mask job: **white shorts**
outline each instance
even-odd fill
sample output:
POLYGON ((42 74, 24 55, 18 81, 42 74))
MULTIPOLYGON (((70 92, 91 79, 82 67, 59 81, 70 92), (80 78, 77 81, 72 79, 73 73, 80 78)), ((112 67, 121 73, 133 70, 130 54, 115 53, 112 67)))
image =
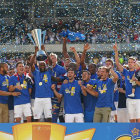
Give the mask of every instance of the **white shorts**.
POLYGON ((9 123, 14 123, 14 110, 9 110, 9 123))
POLYGON ((83 123, 84 121, 84 117, 83 113, 79 113, 77 114, 65 114, 65 122, 68 123, 76 122, 83 123))
POLYGON ((35 99, 31 99, 31 106, 32 112, 34 115, 33 111, 34 113, 34 103, 35 99))
POLYGON ((140 119, 140 99, 133 99, 127 98, 126 102, 127 110, 128 108, 129 119, 140 119))
POLYGON ((40 119, 43 113, 45 116, 45 118, 52 118, 52 107, 51 98, 35 98, 34 107, 34 119, 40 119))
POLYGON ((25 117, 32 116, 31 109, 31 104, 29 103, 25 104, 17 105, 14 106, 14 118, 23 118, 25 115, 25 117))
POLYGON ((127 108, 118 108, 117 113, 117 120, 119 123, 124 122, 129 122, 129 119, 128 112, 127 108))

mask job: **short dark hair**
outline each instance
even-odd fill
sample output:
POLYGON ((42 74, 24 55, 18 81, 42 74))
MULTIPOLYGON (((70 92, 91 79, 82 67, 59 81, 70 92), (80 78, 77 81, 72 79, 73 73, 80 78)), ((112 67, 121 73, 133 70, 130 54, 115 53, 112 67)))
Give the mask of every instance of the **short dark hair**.
POLYGON ((68 68, 67 72, 70 71, 74 71, 75 75, 76 73, 76 71, 72 68, 68 68))
POLYGON ((17 68, 19 64, 23 64, 24 66, 24 63, 20 61, 16 63, 16 68, 17 68))
POLYGON ((90 75, 91 75, 89 71, 87 70, 83 70, 82 73, 86 72, 90 75))
POLYGON ((97 67, 98 66, 94 63, 89 63, 88 67, 89 65, 93 65, 96 69, 97 67))

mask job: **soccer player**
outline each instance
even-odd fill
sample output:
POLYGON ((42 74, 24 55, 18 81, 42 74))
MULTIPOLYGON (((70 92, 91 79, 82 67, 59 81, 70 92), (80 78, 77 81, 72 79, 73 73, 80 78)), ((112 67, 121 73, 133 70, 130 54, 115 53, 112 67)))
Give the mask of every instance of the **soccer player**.
MULTIPOLYGON (((31 70, 34 78, 35 84, 35 93, 34 110, 34 119, 39 122, 43 113, 47 122, 52 122, 52 107, 51 98, 54 97, 53 90, 52 92, 51 85, 51 78, 52 72, 51 70, 46 68, 46 63, 44 61, 40 61, 39 64, 39 70, 35 69, 35 64, 34 64, 36 56, 38 49, 38 47, 35 47, 35 52, 31 59, 30 66, 31 64, 31 70)), ((46 50, 45 49, 44 46, 42 49, 46 50)))
POLYGON ((114 72, 112 68, 110 69, 104 66, 102 67, 101 68, 101 78, 102 79, 98 80, 97 85, 97 93, 96 91, 92 92, 91 91, 87 86, 86 91, 93 95, 94 96, 98 97, 96 104, 94 115, 93 123, 94 122, 109 122, 110 115, 113 105, 113 99, 114 95, 113 94, 114 90, 114 86, 118 79, 118 75, 114 72), (109 75, 110 71, 113 77, 112 79, 108 77, 110 76, 109 75))
MULTIPOLYGON (((84 106, 84 118, 85 122, 93 122, 93 118, 95 109, 95 106, 97 101, 97 97, 93 96, 87 92, 87 96, 83 96, 84 106)), ((89 71, 85 70, 83 70, 82 74, 82 78, 83 82, 82 85, 86 87, 89 86, 90 86, 95 89, 96 89, 96 82, 98 81, 90 79, 91 75, 89 71)))
MULTIPOLYGON (((67 72, 66 71, 65 68, 57 64, 57 55, 53 53, 51 53, 50 56, 50 58, 52 62, 52 68, 53 66, 52 71, 52 80, 55 80, 51 82, 53 83, 51 84, 55 84, 56 85, 56 89, 58 92, 64 79, 63 75, 67 72)), ((60 108, 60 105, 61 101, 57 99, 59 98, 55 97, 53 98, 52 99, 52 110, 53 108, 52 113, 52 122, 57 122, 58 117, 60 108)))
POLYGON ((71 122, 84 122, 84 118, 82 105, 81 100, 81 92, 83 91, 83 93, 86 97, 86 93, 84 91, 83 87, 79 87, 81 86, 77 83, 79 82, 75 80, 75 72, 74 70, 70 68, 68 71, 68 75, 67 73, 68 79, 68 83, 66 84, 62 84, 61 88, 58 94, 57 90, 56 92, 55 86, 53 83, 52 88, 57 98, 62 98, 63 95, 64 97, 64 103, 65 117, 65 121, 66 123, 71 122), (82 88, 82 91, 81 90, 82 88))
POLYGON ((135 63, 136 61, 134 57, 129 57, 128 62, 128 66, 129 70, 125 69, 119 62, 118 52, 117 43, 115 43, 115 45, 113 47, 115 54, 115 59, 116 65, 118 68, 122 73, 125 77, 126 91, 126 96, 127 98, 126 105, 128 109, 128 113, 130 122, 140 122, 140 108, 139 110, 140 102, 140 82, 138 81, 136 81, 136 83, 135 96, 133 97, 129 97, 129 96, 132 92, 132 85, 133 81, 132 78, 135 72, 135 63))
POLYGON ((31 122, 31 117, 32 115, 31 110, 30 97, 31 89, 32 87, 30 83, 29 84, 26 76, 26 74, 24 74, 24 65, 20 60, 18 63, 17 61, 16 67, 17 73, 13 75, 10 79, 9 84, 9 91, 16 91, 21 93, 21 95, 17 97, 14 97, 14 114, 15 122, 18 123, 22 121, 20 120, 24 117, 26 117, 27 122, 31 122))
POLYGON ((8 115, 9 117, 8 104, 8 96, 10 95, 17 96, 21 94, 18 92, 8 92, 9 84, 9 77, 7 76, 8 68, 8 64, 6 63, 0 63, 0 123, 7 123, 9 122, 8 115))

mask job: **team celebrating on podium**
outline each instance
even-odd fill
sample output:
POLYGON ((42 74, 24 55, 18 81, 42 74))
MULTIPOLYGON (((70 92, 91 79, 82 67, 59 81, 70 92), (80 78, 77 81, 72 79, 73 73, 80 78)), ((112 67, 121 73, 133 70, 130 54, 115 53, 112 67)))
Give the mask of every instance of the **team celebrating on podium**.
MULTIPOLYGON (((115 64, 112 59, 108 58, 104 66, 98 67, 93 63, 86 64, 85 61, 86 57, 86 53, 90 48, 89 44, 84 44, 83 52, 78 54, 74 47, 70 47, 70 51, 72 51, 75 57, 75 60, 70 57, 67 51, 66 43, 68 38, 64 37, 63 39, 62 54, 65 58, 64 62, 64 66, 57 64, 57 55, 53 53, 48 54, 46 51, 47 58, 46 60, 38 61, 36 57, 38 51, 38 47, 35 47, 35 52, 29 57, 27 62, 17 62, 15 69, 8 69, 8 63, 0 63, 0 123, 15 122, 19 123, 22 122, 33 122, 37 121, 54 122, 63 122, 68 123, 77 122, 81 123, 86 122, 140 122, 140 108, 139 110, 140 102, 140 62, 134 57, 129 57, 127 66, 122 66, 119 61, 119 57, 117 43, 115 43, 113 47, 115 56, 115 64)), ((40 47, 44 52, 45 50, 44 44, 40 47)))

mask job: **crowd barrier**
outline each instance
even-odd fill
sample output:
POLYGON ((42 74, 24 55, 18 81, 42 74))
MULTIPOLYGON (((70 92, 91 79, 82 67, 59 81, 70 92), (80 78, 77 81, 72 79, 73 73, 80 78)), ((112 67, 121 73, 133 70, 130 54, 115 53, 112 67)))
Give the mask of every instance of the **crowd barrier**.
MULTIPOLYGON (((34 52, 34 46, 32 45, 11 45, 7 44, 5 45, 0 45, 0 52, 3 53, 12 53, 21 52, 23 53, 34 52)), ((100 52, 109 51, 113 51, 113 43, 111 44, 90 44, 91 47, 89 51, 92 52, 100 52)), ((118 47, 119 51, 139 51, 140 49, 140 43, 129 43, 131 44, 123 43, 118 43, 118 47)), ((62 44, 46 44, 45 47, 47 52, 62 52, 62 44)), ((78 52, 82 52, 83 50, 83 48, 84 44, 67 44, 68 51, 71 46, 75 47, 78 52)))

